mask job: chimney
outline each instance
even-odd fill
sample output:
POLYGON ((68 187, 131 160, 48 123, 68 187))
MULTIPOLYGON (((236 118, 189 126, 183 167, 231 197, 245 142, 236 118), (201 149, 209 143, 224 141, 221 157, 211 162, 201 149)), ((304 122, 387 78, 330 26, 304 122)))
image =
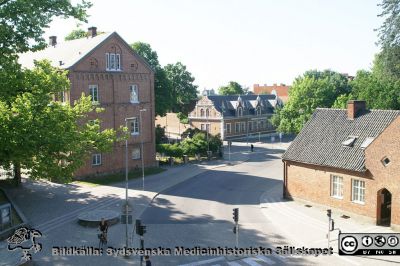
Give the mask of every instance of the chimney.
POLYGON ((88 28, 88 36, 93 38, 93 37, 97 36, 97 28, 95 27, 92 27, 88 28))
POLYGON ((350 100, 349 102, 348 100, 347 111, 347 115, 349 120, 353 120, 363 112, 366 110, 366 102, 362 100, 350 100))
POLYGON ((49 39, 49 45, 52 46, 56 46, 57 42, 57 36, 50 36, 49 39))

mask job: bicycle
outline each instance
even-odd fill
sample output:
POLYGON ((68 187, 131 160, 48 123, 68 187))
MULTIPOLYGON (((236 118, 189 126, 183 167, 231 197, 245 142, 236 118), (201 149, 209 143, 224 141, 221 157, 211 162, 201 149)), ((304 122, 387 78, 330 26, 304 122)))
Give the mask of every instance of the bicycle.
POLYGON ((103 248, 103 246, 107 244, 107 233, 106 231, 102 231, 100 232, 102 233, 98 234, 99 242, 99 249, 102 248, 103 248))

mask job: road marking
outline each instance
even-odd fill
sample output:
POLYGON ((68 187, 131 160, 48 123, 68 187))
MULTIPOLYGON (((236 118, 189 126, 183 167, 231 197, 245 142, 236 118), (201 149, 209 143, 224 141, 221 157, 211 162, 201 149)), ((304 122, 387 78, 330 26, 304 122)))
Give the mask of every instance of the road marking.
POLYGON ((273 265, 271 264, 275 264, 275 261, 274 261, 270 259, 265 256, 261 255, 256 256, 257 258, 267 263, 273 265))
POLYGON ((247 263, 248 264, 252 266, 262 266, 262 265, 254 261, 250 258, 244 258, 246 259, 242 259, 242 261, 247 263))
POLYGON ((180 266, 193 266, 202 265, 215 262, 225 260, 225 257, 219 257, 211 259, 208 260, 198 261, 187 264, 179 265, 180 266))

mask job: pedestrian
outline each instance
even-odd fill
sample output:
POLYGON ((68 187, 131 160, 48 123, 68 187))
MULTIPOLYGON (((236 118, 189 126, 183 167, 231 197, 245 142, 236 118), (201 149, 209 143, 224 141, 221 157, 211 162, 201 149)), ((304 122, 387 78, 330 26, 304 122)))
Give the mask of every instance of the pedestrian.
POLYGON ((254 148, 253 144, 251 144, 251 152, 253 152, 254 148))
POLYGON ((151 262, 149 257, 147 254, 145 257, 145 266, 151 266, 151 262))
POLYGON ((101 220, 99 224, 99 228, 106 241, 107 241, 107 236, 108 226, 108 222, 103 218, 101 218, 101 220))

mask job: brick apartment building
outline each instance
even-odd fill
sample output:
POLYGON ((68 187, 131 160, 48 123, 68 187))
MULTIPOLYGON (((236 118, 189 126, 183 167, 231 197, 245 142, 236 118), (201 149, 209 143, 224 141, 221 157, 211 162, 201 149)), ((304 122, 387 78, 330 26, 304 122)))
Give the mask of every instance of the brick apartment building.
POLYGON ((253 88, 254 94, 260 95, 258 94, 274 94, 278 96, 281 99, 283 103, 287 102, 289 98, 289 92, 291 87, 282 83, 278 85, 274 84, 269 86, 266 84, 262 85, 256 84, 253 85, 253 88))
POLYGON ((284 165, 284 197, 301 199, 333 207, 346 212, 366 216, 375 220, 378 225, 390 225, 396 229, 400 229, 400 111, 390 110, 366 110, 364 101, 349 101, 347 110, 318 108, 288 149, 282 156, 284 165))
POLYGON ((276 131, 269 120, 274 112, 275 107, 282 104, 280 100, 274 95, 269 95, 244 95, 226 96, 220 95, 204 96, 197 102, 193 111, 189 113, 189 124, 193 127, 206 131, 213 135, 220 134, 222 140, 238 137, 261 133, 266 133, 276 131))
MULTIPOLYGON (((80 98, 82 93, 92 96, 92 102, 105 110, 101 113, 91 113, 89 120, 101 119, 101 129, 110 128, 117 130, 121 125, 125 125, 125 117, 135 117, 128 123, 131 134, 128 142, 130 159, 129 164, 130 168, 141 167, 141 144, 143 140, 144 160, 145 167, 155 165, 154 98, 154 73, 148 64, 138 55, 132 49, 116 32, 97 35, 96 28, 92 26, 89 30, 89 37, 65 42, 58 44, 55 36, 51 36, 49 46, 45 49, 34 53, 30 52, 20 55, 20 62, 24 67, 33 68, 33 60, 49 59, 53 66, 60 67, 67 70, 70 83, 70 90, 62 95, 62 100, 71 104, 76 100, 80 98), (140 113, 142 113, 142 124, 140 125, 140 113)), ((113 151, 109 153, 93 153, 84 166, 76 172, 74 176, 85 176, 120 171, 125 168, 125 142, 114 143, 113 151)))

